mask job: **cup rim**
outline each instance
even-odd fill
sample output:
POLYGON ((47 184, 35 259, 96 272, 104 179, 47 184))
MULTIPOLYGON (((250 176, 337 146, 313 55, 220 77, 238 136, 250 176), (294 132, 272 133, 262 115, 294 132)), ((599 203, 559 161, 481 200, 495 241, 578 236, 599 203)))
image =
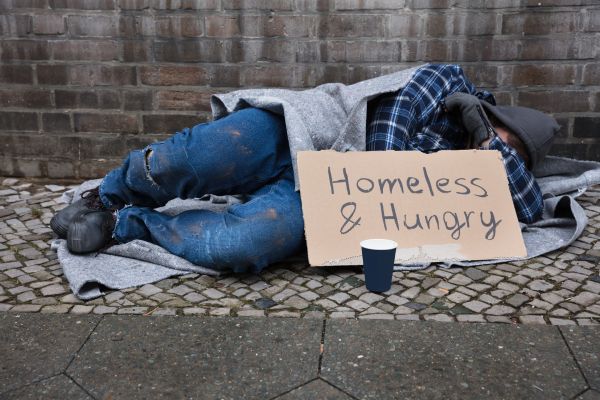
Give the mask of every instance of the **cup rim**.
POLYGON ((398 246, 397 242, 389 239, 382 239, 375 238, 371 239, 367 239, 360 242, 360 246, 367 249, 374 250, 389 250, 396 249, 398 246))

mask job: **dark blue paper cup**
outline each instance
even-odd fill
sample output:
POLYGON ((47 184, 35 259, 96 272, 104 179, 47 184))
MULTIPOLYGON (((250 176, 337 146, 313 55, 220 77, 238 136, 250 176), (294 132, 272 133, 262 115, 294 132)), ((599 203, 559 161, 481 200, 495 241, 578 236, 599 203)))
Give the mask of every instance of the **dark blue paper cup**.
POLYGON ((369 291, 376 292, 385 292, 391 288, 392 279, 395 255, 396 253, 397 243, 391 240, 383 239, 370 239, 359 242, 362 249, 363 265, 366 286, 369 291))

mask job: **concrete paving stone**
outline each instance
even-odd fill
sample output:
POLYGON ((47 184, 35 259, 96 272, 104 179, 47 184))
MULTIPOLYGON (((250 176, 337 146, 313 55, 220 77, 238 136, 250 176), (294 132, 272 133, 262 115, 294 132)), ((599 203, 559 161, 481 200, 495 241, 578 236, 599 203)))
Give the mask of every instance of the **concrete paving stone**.
POLYGON ((570 299, 570 301, 578 304, 582 306, 588 306, 600 300, 600 295, 598 295, 594 293, 588 292, 581 292, 576 296, 570 299))
POLYGON ((483 279, 487 277, 488 275, 487 273, 482 271, 482 270, 475 268, 467 268, 464 272, 465 275, 471 279, 475 281, 478 281, 483 279))
POLYGON ((145 297, 149 297, 157 293, 162 292, 162 289, 159 288, 151 284, 146 284, 137 289, 138 294, 139 293, 145 297))
POLYGON ((16 298, 18 302, 23 303, 29 302, 37 297, 33 292, 34 291, 28 291, 17 295, 17 297, 16 298))
POLYGON ((309 307, 310 303, 298 296, 292 296, 284 301, 284 304, 299 310, 307 309, 305 308, 309 307))
POLYGON ((154 316, 175 316, 177 312, 177 309, 171 308, 157 308, 153 310, 152 309, 151 315, 154 316))
POLYGON ((587 275, 583 274, 575 273, 567 272, 569 273, 561 273, 560 275, 570 280, 575 280, 573 281, 581 282, 587 279, 587 275))
POLYGON ((504 290, 496 289, 498 290, 492 290, 489 294, 499 299, 502 299, 510 295, 511 293, 511 292, 504 290))
POLYGON ((362 315, 362 314, 358 316, 358 319, 367 320, 393 320, 394 316, 390 314, 366 314, 362 315))
POLYGON ((101 314, 99 315, 108 314, 112 314, 116 313, 117 309, 116 307, 112 307, 101 305, 97 305, 99 306, 94 307, 93 312, 95 314, 101 314))
POLYGON ((148 311, 148 307, 123 307, 125 308, 120 308, 117 310, 117 314, 143 314, 148 311))
POLYGON ((319 298, 320 296, 317 294, 311 291, 306 291, 299 294, 299 296, 300 296, 306 300, 311 301, 312 301, 319 298))
MULTIPOLYGON (((496 275, 490 275, 482 281, 483 283, 488 284, 494 286, 498 284, 500 282, 504 280, 504 277, 496 275)), ((494 272, 493 270, 492 273, 494 272)))
POLYGON ((403 297, 402 297, 395 295, 390 295, 392 296, 388 296, 385 300, 386 301, 397 306, 400 305, 407 303, 409 300, 403 297))
POLYGON ((0 372, 0 393, 15 389, 32 382, 39 381, 60 373, 66 368, 73 356, 82 345, 98 322, 99 317, 41 314, 28 314, 20 315, 9 313, 1 313, 0 318, 0 353, 2 357, 0 372))
POLYGON ((575 324, 577 323, 572 320, 567 319, 563 318, 556 318, 550 317, 549 320, 551 325, 577 325, 575 324))
POLYGON ((540 324, 545 325, 546 323, 543 316, 539 315, 525 315, 519 317, 519 321, 524 324, 540 324))
POLYGON ((398 283, 406 287, 413 287, 419 284, 419 281, 411 279, 403 279, 398 281, 398 283))
POLYGON ((467 288, 467 287, 460 286, 455 290, 457 291, 471 297, 475 296, 478 294, 477 292, 467 288))
POLYGON ((321 295, 327 295, 332 293, 337 290, 332 286, 328 285, 323 285, 322 287, 315 289, 315 292, 321 295))
POLYGON ((7 400, 36 399, 64 399, 87 400, 93 399, 88 394, 70 379, 63 374, 61 374, 17 389, 3 394, 2 398, 7 400))
POLYGON ((0 304, 0 312, 4 312, 9 310, 14 306, 13 304, 1 303, 0 304))
POLYGON ((204 315, 207 313, 207 309, 206 308, 196 307, 189 307, 183 309, 183 314, 186 315, 204 315))
POLYGON ((483 295, 479 296, 479 300, 489 304, 496 304, 500 302, 500 300, 488 294, 481 294, 483 295))
POLYGON ((463 302, 463 306, 476 313, 478 313, 490 307, 490 305, 482 302, 481 301, 473 300, 475 301, 471 301, 464 303, 463 302))
POLYGON ((392 313, 396 315, 401 314, 401 315, 406 314, 410 314, 414 312, 415 310, 411 308, 401 305, 400 305, 393 310, 392 313))
POLYGON ((225 295, 220 291, 213 288, 208 288, 202 292, 202 294, 209 298, 214 299, 218 299, 226 296, 225 295))
POLYGON ((368 292, 359 297, 359 300, 365 303, 370 304, 382 300, 384 297, 380 295, 370 292, 368 292))
POLYGON ((335 311, 329 314, 329 316, 330 318, 335 319, 340 319, 338 318, 344 319, 351 318, 355 318, 355 312, 351 311, 335 311))
POLYGON ((550 292, 548 293, 543 293, 540 297, 542 300, 553 305, 561 302, 565 299, 554 292, 550 292))
POLYGON ((37 312, 41 309, 42 305, 26 304, 17 304, 10 309, 11 312, 16 313, 22 312, 33 313, 37 312))
POLYGON ((441 280, 440 278, 436 278, 426 277, 421 284, 421 287, 424 289, 428 289, 434 286, 440 282, 441 280))
POLYGON ((457 321, 462 322, 474 322, 481 323, 486 322, 483 316, 478 314, 461 314, 456 316, 457 321))
POLYGON ((282 311, 275 311, 269 312, 268 316, 270 317, 279 318, 298 318, 302 317, 300 312, 295 312, 284 310, 282 311))
POLYGON ((512 307, 511 307, 504 305, 495 305, 484 311, 485 314, 490 315, 505 315, 514 313, 516 310, 512 307))
POLYGON ((561 282, 561 287, 571 291, 574 291, 582 285, 579 282, 568 280, 565 281, 561 282))
POLYGON ((517 392, 520 398, 542 399, 572 397, 584 390, 586 385, 560 335, 556 330, 548 327, 531 326, 524 329, 514 326, 479 324, 442 324, 434 322, 337 320, 327 323, 325 338, 327 345, 323 356, 321 375, 324 379, 357 398, 385 399, 390 398, 446 398, 451 389, 453 398, 513 398, 517 392), (490 347, 502 346, 501 351, 490 351, 490 347), (446 367, 452 361, 452 374, 446 367), (373 330, 379 334, 372 335, 373 330))
POLYGON ((570 327, 565 326, 559 328, 580 366, 582 371, 590 385, 592 389, 600 390, 600 326, 580 327, 570 327))
POLYGON ((276 302, 280 302, 298 293, 294 290, 290 289, 284 289, 284 290, 276 294, 271 298, 276 302))
POLYGON ((426 315, 425 314, 424 319, 428 321, 447 322, 453 322, 454 320, 451 316, 444 314, 429 314, 431 315, 426 315))
POLYGON ((506 303, 514 307, 519 307, 526 302, 529 301, 529 297, 523 294, 517 293, 506 300, 506 303))
POLYGON ((516 275, 512 277, 507 280, 518 285, 524 285, 531 280, 529 278, 522 275, 516 275))
POLYGON ((420 292, 420 288, 418 287, 412 287, 401 293, 401 296, 410 299, 414 299, 420 292))
MULTIPOLYGON (((123 298, 126 295, 121 291, 113 291, 113 292, 106 294, 104 297, 105 302, 110 303, 114 302, 123 298)), ((160 293, 163 290, 159 290, 160 293)), ((148 295, 145 296, 148 297, 148 295)))
POLYGON ((491 316, 486 316, 486 320, 491 323, 506 324, 513 324, 513 320, 512 320, 508 317, 504 316, 500 316, 490 315, 491 316))
POLYGON ((12 294, 13 295, 18 295, 18 294, 30 291, 32 291, 32 289, 28 287, 24 286, 18 286, 16 287, 15 287, 8 289, 8 292, 12 294))
POLYGON ((529 301, 529 305, 535 308, 542 309, 548 311, 553 308, 553 305, 547 302, 543 301, 539 299, 535 299, 530 302, 529 301))
POLYGON ((314 280, 310 280, 304 285, 310 289, 315 289, 320 287, 324 285, 318 281, 314 280))
POLYGON ((417 296, 414 300, 415 303, 425 304, 428 305, 433 303, 436 299, 436 298, 430 295, 425 293, 421 293, 421 294, 417 296))
POLYGON ((94 306, 88 305, 76 305, 72 307, 70 311, 71 314, 89 314, 93 310, 94 306))
POLYGON ((587 281, 582 287, 583 290, 597 294, 600 294, 600 283, 595 282, 591 281, 587 281))
POLYGON ((586 391, 575 399, 576 400, 600 400, 600 391, 596 391, 591 389, 586 391))
POLYGON ((328 297, 328 299, 332 300, 339 304, 342 304, 350 298, 350 295, 347 294, 342 292, 339 292, 335 294, 328 297))
POLYGON ((477 283, 473 283, 473 284, 468 285, 468 289, 469 288, 476 291, 477 292, 483 292, 491 288, 491 286, 486 284, 477 283))
POLYGON ((197 303, 207 299, 206 298, 206 297, 196 292, 192 292, 187 294, 182 298, 186 299, 184 300, 191 303, 197 303))
POLYGON ((530 289, 539 292, 545 292, 553 288, 555 286, 545 281, 539 280, 534 280, 527 284, 530 289))
POLYGON ((315 399, 330 400, 351 400, 352 398, 341 391, 320 379, 316 379, 277 398, 277 400, 311 400, 315 399))
POLYGON ((258 299, 262 298, 262 295, 260 293, 256 292, 252 292, 243 297, 245 300, 254 301, 258 300, 258 299))
POLYGON ((450 283, 461 286, 466 285, 472 283, 472 279, 466 276, 461 273, 459 273, 455 275, 449 280, 450 283))

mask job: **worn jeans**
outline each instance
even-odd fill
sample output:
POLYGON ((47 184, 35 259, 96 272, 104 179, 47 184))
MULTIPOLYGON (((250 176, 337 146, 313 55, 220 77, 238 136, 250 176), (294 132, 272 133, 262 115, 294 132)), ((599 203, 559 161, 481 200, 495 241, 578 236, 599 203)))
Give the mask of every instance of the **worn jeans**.
POLYGON ((295 191, 293 172, 283 117, 259 109, 249 108, 241 110, 221 119, 182 130, 163 142, 154 143, 144 149, 131 152, 120 167, 110 172, 103 180, 100 187, 100 198, 106 207, 119 210, 113 236, 121 244, 138 238, 155 243, 195 264, 220 270, 247 271, 258 272, 268 265, 284 259, 302 248, 304 228, 299 193, 295 191), (175 198, 197 198, 207 194, 223 195, 234 194, 247 194, 247 202, 230 206, 226 211, 192 210, 171 216, 152 210, 175 198))

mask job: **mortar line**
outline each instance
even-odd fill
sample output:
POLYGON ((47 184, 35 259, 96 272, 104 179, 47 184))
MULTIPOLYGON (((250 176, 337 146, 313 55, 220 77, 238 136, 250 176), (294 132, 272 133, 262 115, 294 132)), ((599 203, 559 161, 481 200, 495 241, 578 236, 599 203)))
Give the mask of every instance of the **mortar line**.
POLYGON ((271 400, 275 400, 295 390, 312 382, 319 379, 318 377, 314 377, 305 382, 295 386, 286 391, 281 393, 270 399, 271 400))
POLYGON ((88 341, 91 336, 95 331, 99 325, 104 319, 104 315, 101 316, 101 317, 92 329, 76 352, 72 355, 71 359, 63 371, 66 375, 68 369, 71 365, 79 353, 88 341))
POLYGON ((563 333, 561 328, 557 327, 558 330, 562 339, 566 346, 579 371, 585 382, 587 386, 586 390, 588 390, 591 386, 580 364, 570 346, 563 333))
POLYGON ((320 379, 326 383, 350 397, 351 399, 358 400, 357 397, 356 397, 349 393, 345 390, 332 383, 326 379, 322 377, 319 377, 319 379, 320 379))
POLYGON ((97 400, 97 397, 96 397, 86 389, 83 385, 78 382, 70 375, 69 375, 66 371, 62 373, 71 381, 82 390, 89 396, 93 399, 96 400, 97 400))
POLYGON ((319 357, 318 362, 317 377, 319 377, 321 372, 323 356, 324 354, 324 348, 325 336, 327 319, 325 318, 322 323, 322 327, 320 344, 319 349, 319 357))
POLYGON ((11 392, 30 386, 44 381, 58 376, 62 375, 62 372, 59 372, 59 373, 45 377, 37 379, 32 380, 32 381, 17 387, 10 389, 7 390, 3 392, 0 392, 0 396, 3 396, 11 392))

